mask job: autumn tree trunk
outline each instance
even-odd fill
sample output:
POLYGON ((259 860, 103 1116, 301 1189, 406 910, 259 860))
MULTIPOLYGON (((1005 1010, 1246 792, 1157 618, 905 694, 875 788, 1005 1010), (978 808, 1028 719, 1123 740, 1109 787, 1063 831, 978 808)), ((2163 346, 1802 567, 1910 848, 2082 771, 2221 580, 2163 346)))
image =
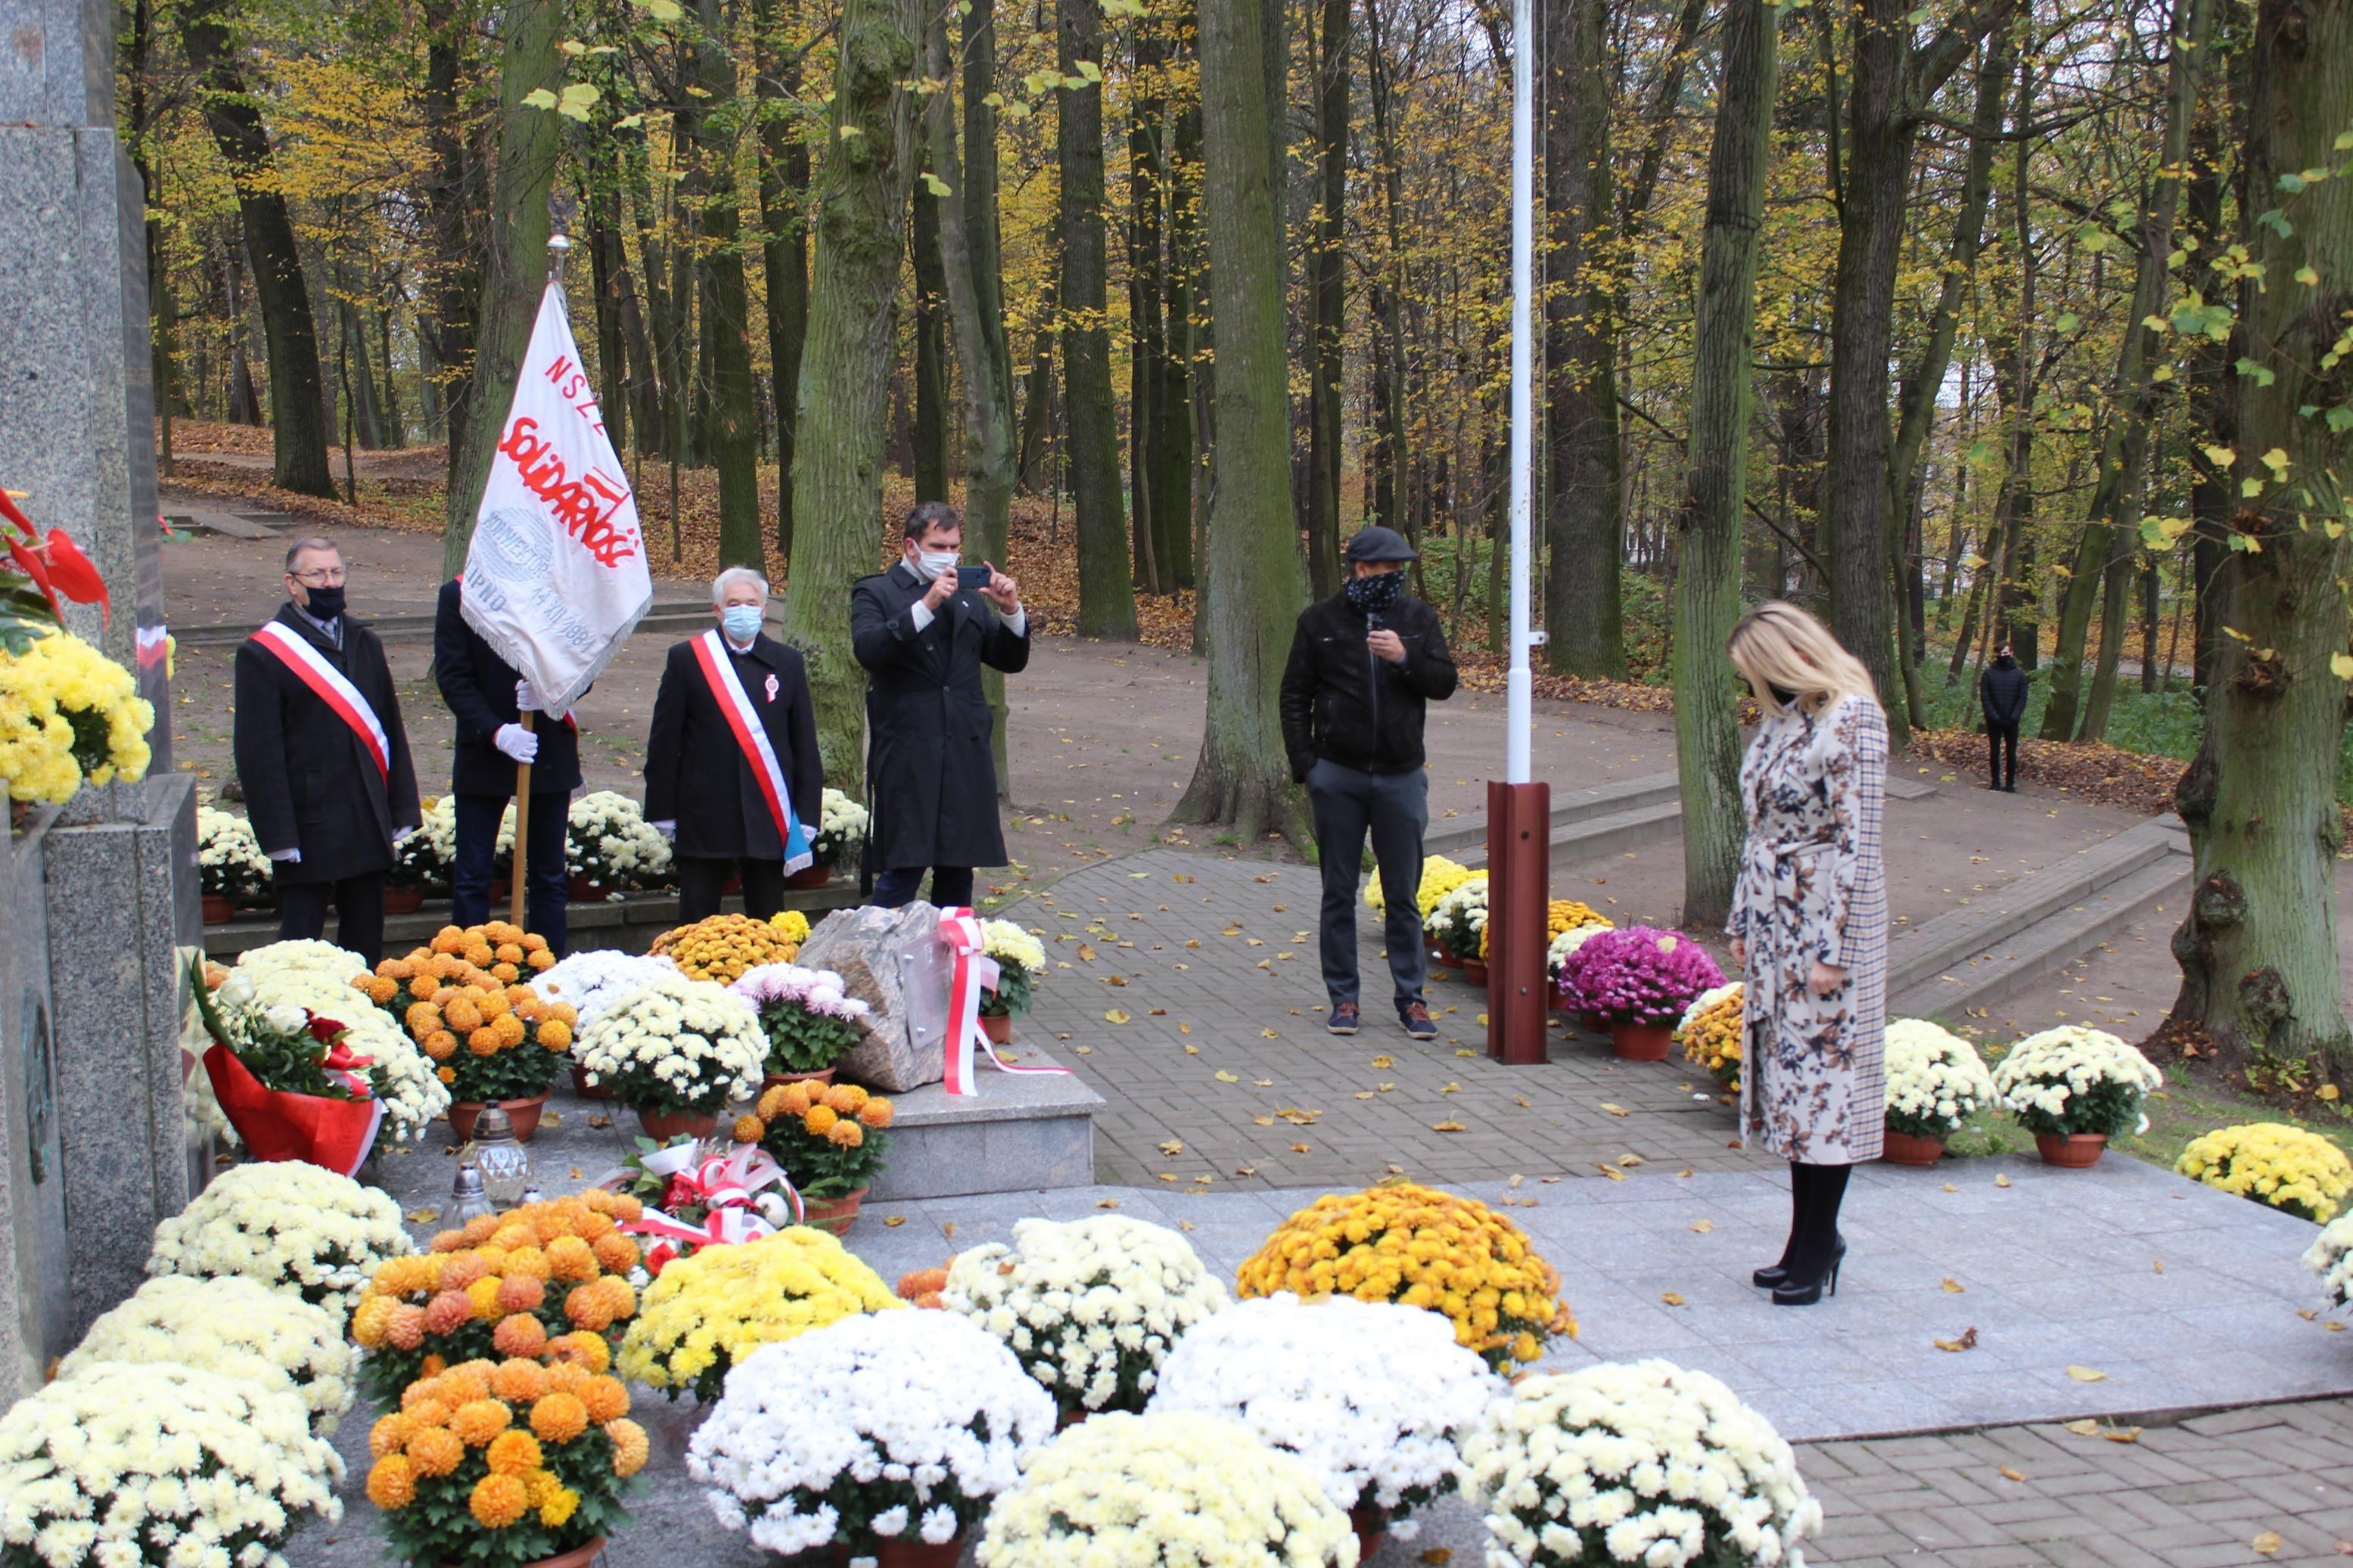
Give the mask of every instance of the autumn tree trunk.
POLYGON ((941 259, 941 200, 919 177, 911 191, 910 257, 914 286, 913 338, 914 410, 912 429, 913 452, 913 477, 916 501, 948 500, 948 448, 945 347, 947 288, 941 259))
POLYGON ((876 567, 881 527, 881 466, 895 299, 914 159, 914 104, 906 84, 918 69, 921 8, 912 0, 846 0, 839 28, 839 58, 818 164, 810 312, 799 394, 799 426, 794 468, 797 521, 785 615, 786 634, 807 659, 828 778, 839 787, 861 793, 864 677, 849 646, 849 585, 876 567))
POLYGON ((2353 569, 2347 484, 2353 472, 2353 407, 2339 335, 2353 303, 2353 181, 2306 181, 2306 171, 2343 169, 2340 135, 2353 121, 2353 0, 2265 0, 2256 13, 2244 159, 2250 191, 2277 209, 2249 236, 2264 285, 2241 293, 2246 357, 2263 372, 2241 380, 2239 454, 2231 467, 2242 492, 2219 584, 2228 634, 2208 699, 2205 740, 2176 795, 2193 843, 2195 889, 2172 948, 2184 973, 2171 1022, 2201 1030, 2227 1052, 2320 1059, 2332 1076, 2353 1065, 2336 940, 2336 858, 2343 835, 2336 786, 2346 703, 2347 574, 2353 569))
POLYGON ((565 30, 565 0, 511 0, 501 17, 503 48, 495 184, 462 463, 448 488, 444 538, 444 575, 462 572, 481 495, 526 353, 533 323, 548 279, 549 194, 562 142, 559 115, 524 101, 533 92, 557 93, 564 84, 564 58, 556 46, 565 30))
POLYGON ((2095 739, 2088 723, 2078 732, 2084 655, 2091 618, 2119 555, 2131 548, 2123 532, 2134 523, 2158 397, 2152 350, 2162 351, 2162 337, 2144 321, 2164 312, 2170 272, 2168 262, 2188 154, 2188 141, 2209 39, 2214 0, 2180 0, 2174 9, 2163 147, 2140 214, 2135 280, 2108 393, 2105 422, 2093 500, 2066 583, 2050 689, 2039 734, 2043 740, 2095 739))
POLYGON ((239 65, 239 49, 227 26, 228 0, 197 0, 178 14, 182 45, 197 79, 196 100, 208 131, 234 181, 267 345, 274 484, 282 489, 329 499, 336 495, 326 457, 329 441, 317 332, 293 224, 280 187, 267 131, 239 65))
POLYGON ((1547 663, 1553 671, 1588 678, 1619 678, 1626 673, 1620 569, 1625 554, 1613 304, 1608 250, 1619 220, 1611 183, 1607 0, 1544 0, 1539 11, 1546 69, 1543 175, 1545 213, 1552 247, 1544 266, 1552 285, 1544 294, 1545 427, 1549 475, 1544 528, 1549 549, 1545 587, 1547 663))
MULTIPOLYGON (((923 111, 930 163, 951 191, 939 201, 941 262, 946 303, 955 330, 964 396, 965 517, 967 552, 1001 567, 1007 560, 1010 505, 1016 483, 1011 366, 1003 308, 1001 237, 997 195, 997 111, 994 104, 995 52, 994 0, 973 0, 962 12, 964 156, 960 163, 955 139, 954 94, 935 93, 923 111)), ((997 720, 992 733, 1000 790, 1008 789, 1004 682, 1001 671, 984 669, 984 685, 997 720)), ((947 82, 954 68, 944 19, 934 15, 926 26, 927 75, 935 81, 947 82)))
POLYGON ((1137 636, 1116 414, 1111 378, 1103 144, 1102 16, 1099 0, 1058 0, 1058 60, 1064 83, 1059 89, 1058 145, 1060 193, 1062 355, 1076 530, 1080 596, 1076 629, 1083 637, 1132 640, 1137 636))
POLYGON ((1207 553, 1208 686, 1203 743, 1194 774, 1174 820, 1230 824, 1245 847, 1272 830, 1303 842, 1301 798, 1290 776, 1277 706, 1281 677, 1305 586, 1290 510, 1288 378, 1285 361, 1284 272, 1268 136, 1274 116, 1268 104, 1269 29, 1281 0, 1205 0, 1200 8, 1206 227, 1217 343, 1213 363, 1217 426, 1207 553))
POLYGON ((776 0, 755 0, 754 23, 758 34, 759 179, 772 392, 777 429, 777 486, 776 540, 779 552, 789 561, 795 534, 792 476, 798 423, 798 384, 807 323, 808 290, 806 207, 810 172, 810 153, 793 124, 791 106, 801 87, 801 53, 797 43, 784 37, 776 0))
POLYGON ((1707 201, 1695 318, 1686 498, 1677 521, 1681 535, 1671 653, 1685 866, 1683 923, 1718 927, 1729 910, 1746 824, 1737 789, 1739 757, 1737 692, 1723 651, 1738 612, 1747 443, 1751 416, 1756 278, 1775 94, 1778 14, 1770 0, 1732 0, 1724 23, 1722 79, 1708 169, 1707 201))
POLYGON ((1344 344, 1345 326, 1345 200, 1351 111, 1349 63, 1352 25, 1352 0, 1323 0, 1314 52, 1317 195, 1308 254, 1310 322, 1309 460, 1306 527, 1311 589, 1319 597, 1336 592, 1340 580, 1344 344))
POLYGON ((756 385, 750 358, 750 315, 740 198, 735 175, 735 138, 742 122, 735 61, 727 47, 727 23, 719 0, 699 0, 702 36, 692 45, 696 80, 706 95, 692 123, 700 154, 687 182, 703 236, 697 275, 702 307, 708 403, 701 434, 701 454, 718 470, 719 563, 765 570, 765 538, 758 497, 760 431, 756 385))

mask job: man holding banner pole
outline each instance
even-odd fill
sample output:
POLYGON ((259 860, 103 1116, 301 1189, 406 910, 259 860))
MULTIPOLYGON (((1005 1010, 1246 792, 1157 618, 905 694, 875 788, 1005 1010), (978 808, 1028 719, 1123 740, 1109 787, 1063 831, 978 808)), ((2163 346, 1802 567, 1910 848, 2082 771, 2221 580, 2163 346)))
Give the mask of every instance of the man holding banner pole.
POLYGON ((716 626, 670 648, 655 701, 647 749, 645 816, 674 843, 680 887, 679 921, 686 924, 718 913, 726 880, 740 871, 745 914, 765 921, 781 909, 786 877, 812 864, 810 824, 819 820, 824 773, 803 655, 762 633, 769 584, 750 567, 732 567, 719 574, 711 589, 716 626))
MULTIPOLYGON (((521 925, 534 837, 543 856, 563 842, 562 827, 533 833, 533 763, 551 726, 568 714, 651 605, 652 589, 634 499, 579 358, 565 312, 559 262, 571 243, 561 231, 550 237, 551 270, 477 511, 456 605, 465 625, 517 681, 512 725, 494 731, 490 742, 513 761, 517 826, 511 919, 521 925)), ((552 794, 540 810, 562 819, 565 801, 552 794)))

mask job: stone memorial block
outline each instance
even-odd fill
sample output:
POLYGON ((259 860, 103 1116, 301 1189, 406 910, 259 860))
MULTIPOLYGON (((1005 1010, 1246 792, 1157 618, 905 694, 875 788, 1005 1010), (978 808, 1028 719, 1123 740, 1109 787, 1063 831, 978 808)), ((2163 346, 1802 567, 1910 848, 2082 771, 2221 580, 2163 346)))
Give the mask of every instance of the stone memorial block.
POLYGON ((862 1038, 839 1063, 841 1077, 893 1094, 941 1081, 944 1076, 944 1038, 949 968, 946 947, 937 935, 939 909, 918 900, 898 909, 866 906, 834 911, 817 925, 799 950, 797 963, 839 973, 848 994, 869 1004, 862 1038))
POLYGON ((18 829, 0 831, 0 1406, 41 1385, 52 1360, 72 1347, 64 1196, 51 1000, 48 983, 48 934, 43 887, 46 842, 55 811, 35 811, 18 829))

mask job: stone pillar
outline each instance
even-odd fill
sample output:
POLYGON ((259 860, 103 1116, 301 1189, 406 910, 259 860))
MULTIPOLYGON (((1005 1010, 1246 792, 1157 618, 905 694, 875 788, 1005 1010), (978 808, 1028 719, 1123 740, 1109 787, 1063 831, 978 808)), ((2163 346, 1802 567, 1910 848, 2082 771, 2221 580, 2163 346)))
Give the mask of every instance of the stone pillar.
POLYGON ((16 831, 0 835, 0 1406, 42 1384, 47 1366, 71 1346, 74 1327, 69 1295, 65 1216, 43 869, 46 840, 54 812, 43 807, 16 831))
MULTIPOLYGON (((104 626, 96 606, 67 606, 67 626, 140 674, 142 692, 156 707, 150 779, 84 789, 58 811, 38 843, 58 1167, 25 1191, 35 1147, 9 1148, 9 1216, 62 1185, 63 1250, 45 1256, 44 1292, 63 1277, 67 1331, 74 1334, 138 1284, 154 1223, 185 1205, 192 1172, 181 1101, 181 950, 198 940, 192 778, 172 773, 158 535, 142 187, 114 131, 112 0, 0 0, 0 478, 38 526, 63 528, 100 568, 113 593, 113 616, 104 626)), ((0 1119, 11 1134, 39 1104, 37 1086, 23 1083, 24 1101, 0 1119)), ((12 940, 12 965, 29 972, 34 950, 12 940)), ((0 1098, 27 1069, 0 1072, 0 1098)), ((58 1310, 44 1294, 37 1316, 58 1310)))

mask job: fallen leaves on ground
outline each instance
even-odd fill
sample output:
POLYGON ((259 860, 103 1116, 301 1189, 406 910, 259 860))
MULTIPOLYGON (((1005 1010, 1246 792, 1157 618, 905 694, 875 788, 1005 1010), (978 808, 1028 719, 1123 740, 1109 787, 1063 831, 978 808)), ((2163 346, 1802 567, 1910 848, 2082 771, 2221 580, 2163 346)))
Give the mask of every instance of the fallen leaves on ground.
POLYGON ((440 1218, 440 1211, 434 1208, 419 1208, 407 1212, 405 1217, 411 1223, 420 1225, 430 1224, 440 1218))
POLYGON ((2283 1548, 2284 1543, 2280 1534, 2274 1531, 2266 1530, 2257 1534, 2250 1543, 2252 1550, 2265 1556, 2276 1555, 2283 1548))
POLYGON ((1710 1234, 1713 1229, 1712 1220, 1705 1218, 1701 1218, 1694 1223, 1690 1227, 1693 1232, 1699 1234, 1710 1234))
POLYGON ((1465 1131, 1464 1125, 1451 1119, 1432 1124, 1432 1130, 1443 1133, 1453 1133, 1465 1131))
POLYGON ((1979 1342, 1979 1330, 1973 1324, 1956 1339, 1936 1338, 1933 1342, 1935 1347, 1942 1352, 1964 1352, 1977 1348, 1979 1342))
POLYGON ((1671 1307, 1680 1307, 1685 1304, 1685 1298, 1676 1291, 1667 1291, 1662 1293, 1661 1299, 1663 1303, 1671 1307))
POLYGON ((1181 1154, 1185 1149, 1181 1140, 1171 1138, 1161 1142, 1158 1146, 1159 1150, 1165 1156, 1175 1157, 1181 1154))
POLYGON ((2071 1363, 2065 1369, 2068 1376, 2076 1381, 2085 1383, 2094 1383, 2105 1380, 2106 1375, 2104 1372, 2085 1366, 2071 1363))
POLYGON ((886 1227, 897 1227, 902 1226, 905 1222, 905 1216, 895 1215, 884 1217, 883 1223, 886 1227))
POLYGON ((2005 1188, 2010 1188, 2013 1184, 2007 1173, 1997 1173, 1994 1179, 1994 1184, 1997 1187, 2005 1188))
POLYGON ((1965 1293, 1966 1288, 1955 1279, 1949 1277, 1945 1277, 1942 1281, 1942 1289, 1947 1293, 1965 1293))
POLYGON ((1229 1084, 1240 1082, 1239 1076, 1226 1069, 1218 1069, 1214 1075, 1217 1081, 1229 1084))
POLYGON ((1599 1108, 1613 1117, 1627 1118, 1631 1114, 1626 1108, 1609 1102, 1602 1102, 1599 1108))
POLYGON ((2015 1482, 2023 1482, 2027 1479, 2023 1473, 2010 1466, 2000 1467, 2000 1474, 2003 1479, 2015 1482))
POLYGON ((1122 1009, 1111 1008, 1103 1015, 1105 1021, 1114 1025, 1124 1025, 1132 1021, 1131 1015, 1122 1009))

